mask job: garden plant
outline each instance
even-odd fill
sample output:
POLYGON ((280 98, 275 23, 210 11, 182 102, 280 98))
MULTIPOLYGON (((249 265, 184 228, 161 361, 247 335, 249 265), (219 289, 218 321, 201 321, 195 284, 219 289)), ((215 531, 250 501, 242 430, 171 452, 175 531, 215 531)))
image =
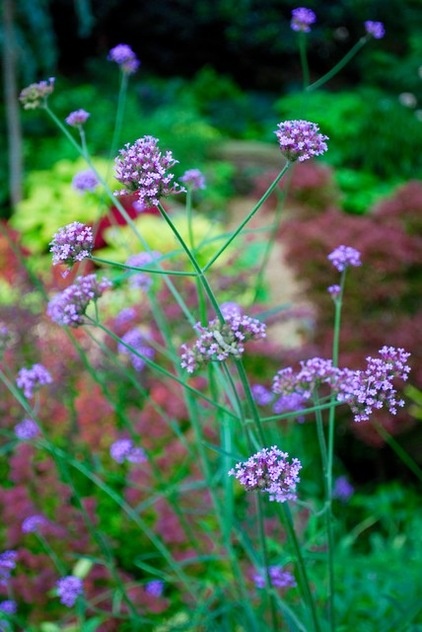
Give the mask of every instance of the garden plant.
MULTIPOLYGON (((270 323, 283 312, 262 290, 267 262, 281 226, 278 210, 266 230, 254 229, 253 222, 281 183, 301 176, 302 164, 330 151, 330 140, 316 123, 299 118, 279 122, 273 138, 280 150, 280 169, 247 215, 233 228, 198 214, 195 207, 208 183, 196 165, 184 165, 181 177, 174 176, 179 162, 150 134, 122 144, 121 133, 128 83, 141 64, 130 47, 121 43, 109 51, 110 68, 119 70, 121 83, 109 162, 89 154, 90 114, 81 106, 61 121, 52 105, 61 83, 52 78, 27 86, 19 97, 24 109, 39 109, 60 129, 83 166, 73 178, 72 209, 87 202, 94 213, 107 199, 108 217, 73 218, 52 230, 49 242, 52 270, 34 262, 15 231, 2 227, 0 259, 7 262, 1 280, 0 370, 2 423, 0 508, 4 546, 0 555, 0 629, 32 632, 119 631, 326 632, 357 630, 421 630, 422 618, 417 567, 422 558, 416 535, 422 519, 416 511, 399 538, 380 504, 401 503, 398 488, 387 487, 380 496, 377 518, 396 544, 387 554, 381 534, 369 557, 358 537, 373 525, 371 508, 353 497, 353 486, 339 470, 335 440, 339 415, 355 425, 372 423, 382 433, 388 431, 375 421, 380 410, 390 418, 407 407, 399 391, 410 374, 410 351, 385 339, 376 350, 357 359, 358 367, 341 364, 342 310, 350 280, 358 272, 364 285, 366 261, 359 244, 340 241, 321 254, 329 270, 324 294, 333 312, 326 355, 307 357, 292 365, 275 352, 270 323), (400 580, 400 565, 409 564, 408 582, 400 580)), ((311 84, 305 43, 317 16, 308 8, 294 9, 290 26, 297 34, 303 73, 303 97, 328 82, 364 46, 384 37, 381 22, 366 21, 361 39, 330 73, 311 84)), ((410 456, 401 456, 420 480, 420 470, 410 456)), ((408 490, 407 504, 417 508, 417 497, 408 490)))

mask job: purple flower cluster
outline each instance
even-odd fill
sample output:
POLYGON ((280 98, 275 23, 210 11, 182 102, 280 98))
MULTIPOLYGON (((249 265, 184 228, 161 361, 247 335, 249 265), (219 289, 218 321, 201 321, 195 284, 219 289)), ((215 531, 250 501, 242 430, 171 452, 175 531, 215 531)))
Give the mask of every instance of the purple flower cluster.
POLYGON ((361 255, 359 251, 349 246, 341 245, 328 255, 328 259, 337 270, 341 272, 345 270, 348 266, 352 266, 357 267, 361 265, 361 261, 360 257, 361 255))
POLYGON ((111 287, 112 283, 108 280, 104 278, 99 282, 95 274, 76 277, 75 283, 68 287, 62 292, 53 297, 48 303, 47 312, 48 316, 55 322, 63 326, 77 327, 84 324, 86 320, 84 317, 89 304, 101 297, 105 290, 111 287))
POLYGON ((382 22, 374 21, 365 21, 364 24, 366 33, 376 39, 380 39, 384 37, 385 33, 385 29, 382 22))
POLYGON ((318 125, 314 123, 304 120, 292 120, 279 123, 275 132, 280 146, 281 153, 291 162, 298 160, 301 162, 326 152, 328 148, 326 142, 328 137, 320 133, 318 125))
POLYGON ((247 491, 252 491, 257 490, 268 493, 270 501, 283 502, 296 499, 296 485, 300 480, 298 475, 302 466, 299 460, 295 458, 289 463, 289 455, 274 446, 270 448, 264 448, 250 457, 247 461, 236 464, 234 468, 229 471, 229 475, 235 476, 247 491))
POLYGON ((83 594, 83 584, 82 580, 78 577, 71 575, 59 579, 56 583, 57 593, 60 599, 60 602, 67 607, 71 608, 75 603, 78 597, 83 594))
POLYGON ((119 44, 110 50, 108 55, 108 59, 118 64, 123 72, 127 74, 132 74, 136 72, 140 65, 140 63, 132 49, 128 45, 124 44, 119 44))
POLYGON ((136 371, 142 371, 146 364, 145 359, 153 359, 155 354, 154 349, 148 344, 149 340, 149 337, 137 328, 133 328, 126 332, 122 337, 118 345, 118 352, 129 356, 132 365, 136 371))
POLYGON ((53 265, 61 263, 71 266, 75 263, 91 256, 92 249, 94 244, 92 228, 76 221, 59 229, 55 234, 50 244, 50 251, 53 255, 53 265))
POLYGON ((68 125, 74 127, 81 127, 87 120, 91 114, 82 109, 77 110, 72 112, 67 116, 65 120, 68 125))
POLYGON ((22 104, 24 109, 34 109, 45 106, 49 95, 54 91, 55 78, 52 77, 47 80, 31 84, 22 90, 20 94, 19 99, 22 104))
MULTIPOLYGON (((173 183, 174 175, 167 172, 178 162, 172 157, 172 152, 168 151, 163 155, 157 146, 158 140, 151 136, 145 136, 130 144, 126 144, 124 148, 120 150, 119 155, 115 161, 115 178, 132 191, 138 191, 139 201, 147 207, 156 206, 160 198, 185 191, 178 183, 173 183)), ((118 190, 115 194, 123 194, 118 190)))
POLYGON ((186 171, 180 179, 186 186, 193 190, 205 189, 206 185, 205 178, 201 171, 197 169, 191 169, 186 171))
MULTIPOLYGON (((296 582, 294 577, 291 572, 284 570, 281 566, 273 565, 268 567, 268 572, 270 580, 272 586, 278 588, 288 588, 296 586, 296 582)), ((259 573, 254 573, 253 580, 257 588, 261 589, 266 587, 266 583, 265 572, 259 573)))
POLYGON ((297 393, 289 393, 277 398, 274 397, 274 393, 262 385, 258 384, 252 385, 252 393, 256 403, 260 406, 267 406, 271 405, 274 413, 279 414, 300 410, 304 405, 304 400, 303 396, 297 393))
POLYGON ((339 297, 341 292, 341 288, 340 285, 336 284, 335 284, 328 287, 327 290, 331 297, 335 300, 339 297))
POLYGON ((290 25, 292 30, 302 32, 310 32, 311 30, 310 26, 316 22, 316 15, 311 9, 300 7, 292 10, 292 16, 290 25))
POLYGON ((228 311, 225 315, 225 322, 223 323, 217 318, 213 320, 205 327, 197 323, 194 328, 199 333, 199 338, 192 347, 182 344, 181 366, 186 369, 188 373, 192 373, 205 363, 213 361, 223 362, 230 357, 240 358, 244 352, 244 343, 250 340, 258 340, 266 337, 266 325, 258 320, 234 311, 228 311))
POLYGON ((16 566, 17 552, 13 550, 7 550, 0 554, 0 585, 7 585, 10 578, 11 573, 15 568, 16 566))
MULTIPOLYGON (((126 265, 135 268, 141 268, 149 264, 158 259, 162 256, 160 252, 156 251, 149 252, 142 252, 131 256, 126 260, 126 265)), ((152 281, 148 274, 142 272, 130 275, 129 284, 133 287, 139 288, 146 292, 151 287, 152 281)))
POLYGON ((403 399, 397 399, 397 392, 394 386, 395 379, 407 380, 410 369, 407 363, 410 354, 403 349, 384 346, 379 352, 379 357, 367 357, 367 368, 363 371, 334 367, 331 360, 318 358, 302 361, 300 370, 295 373, 291 367, 284 368, 275 375, 273 382, 273 392, 285 395, 295 393, 307 401, 324 384, 329 386, 332 393, 339 402, 348 404, 352 411, 356 422, 367 421, 375 409, 387 408, 391 414, 397 414, 397 408, 404 405, 403 399))
POLYGON ((23 440, 30 440, 38 436, 40 432, 39 428, 37 424, 33 419, 27 418, 17 424, 14 429, 15 435, 18 439, 23 440))
POLYGON ((347 502, 354 492, 354 488, 349 481, 346 476, 340 476, 335 480, 332 493, 333 498, 335 498, 343 502, 347 502))
POLYGON ((86 191, 94 191, 98 185, 99 181, 95 173, 92 169, 88 169, 80 172, 75 175, 72 181, 72 187, 77 191, 82 193, 86 191))
POLYGON ((11 600, 5 600, 1 602, 0 603, 0 613, 6 614, 8 615, 12 615, 16 614, 17 610, 17 605, 15 601, 11 600))
POLYGON ((27 534, 30 533, 35 533, 39 531, 48 524, 48 520, 42 515, 37 514, 28 517, 23 521, 21 526, 22 532, 27 534))
POLYGON ((131 463, 141 463, 146 462, 147 458, 143 449, 139 447, 136 447, 131 439, 122 439, 114 441, 110 448, 110 455, 112 459, 121 464, 127 461, 131 463))
POLYGON ((23 389, 25 397, 29 399, 33 397, 34 391, 40 387, 46 385, 51 384, 53 380, 49 372, 43 365, 37 363, 29 368, 23 368, 19 370, 16 380, 16 384, 19 388, 23 389))
POLYGON ((161 580, 152 580, 145 585, 145 592, 150 595, 155 597, 159 597, 162 595, 164 588, 164 582, 161 580))

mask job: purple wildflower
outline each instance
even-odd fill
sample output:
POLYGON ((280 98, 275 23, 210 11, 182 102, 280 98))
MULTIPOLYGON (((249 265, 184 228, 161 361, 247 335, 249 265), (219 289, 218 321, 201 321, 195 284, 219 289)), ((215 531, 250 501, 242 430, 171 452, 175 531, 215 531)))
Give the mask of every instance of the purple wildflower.
POLYGON ((153 359, 155 354, 154 350, 148 343, 150 339, 147 335, 142 332, 137 328, 131 329, 123 335, 118 345, 118 352, 129 356, 132 365, 136 371, 142 371, 146 364, 145 359, 153 359))
POLYGON ((39 428, 37 424, 33 419, 27 418, 22 421, 16 425, 14 429, 15 435, 18 439, 23 440, 30 440, 38 436, 40 432, 39 428))
POLYGON ((326 152, 328 148, 325 142, 329 138, 320 133, 318 125, 309 121, 301 120, 292 120, 279 123, 278 128, 275 133, 279 142, 281 153, 291 162, 298 160, 301 162, 326 152))
POLYGON ((239 304, 235 302, 228 301, 223 303, 220 306, 220 310, 224 318, 227 318, 230 314, 235 313, 233 314, 241 315, 243 310, 239 304))
MULTIPOLYGON (((143 252, 131 256, 127 259, 126 264, 128 267, 139 268, 146 266, 161 257, 161 253, 157 251, 153 251, 149 252, 143 252)), ((139 288, 146 292, 151 287, 152 281, 149 275, 143 272, 131 274, 129 282, 132 287, 139 288)))
POLYGON ((273 405, 272 409, 275 414, 282 414, 288 412, 293 412, 303 409, 305 400, 301 394, 297 393, 291 393, 283 395, 276 400, 273 405))
POLYGON ((244 487, 249 491, 257 490, 269 493, 269 497, 270 501, 283 502, 296 499, 296 485, 300 480, 298 474, 302 466, 299 460, 294 457, 290 464, 288 460, 289 455, 274 446, 270 448, 265 448, 250 457, 247 461, 236 464, 235 468, 231 469, 228 474, 235 476, 244 487))
MULTIPOLYGON (((268 567, 268 572, 270 580, 271 585, 277 588, 288 588, 296 586, 296 582, 294 577, 291 572, 285 570, 280 566, 273 565, 268 567)), ((266 588, 266 583, 265 572, 259 573, 254 573, 253 580, 257 588, 266 588)))
POLYGON ((35 109, 41 107, 45 107, 48 97, 54 90, 55 78, 52 77, 47 80, 31 84, 22 90, 19 97, 24 109, 35 109))
POLYGON ((274 393, 278 393, 284 396, 292 393, 296 393, 304 400, 310 399, 315 391, 323 384, 327 384, 335 388, 342 373, 337 368, 333 366, 332 361, 316 357, 305 361, 301 361, 301 370, 295 373, 291 367, 280 370, 276 375, 273 381, 272 389, 274 393))
POLYGON ((378 21, 365 21, 364 24, 366 32, 369 36, 371 36, 376 39, 380 39, 384 37, 385 33, 385 29, 383 23, 378 21))
POLYGON ((115 321, 117 325, 123 325, 131 322, 135 319, 136 315, 136 311, 134 307, 126 307, 121 310, 115 317, 115 321))
POLYGON ((328 293, 330 294, 334 301, 336 299, 340 296, 341 290, 341 289, 340 285, 336 284, 335 284, 333 285, 332 285, 327 288, 328 293))
POLYGON ((104 278, 99 282, 95 274, 77 277, 74 284, 68 287, 62 292, 53 297, 48 303, 47 312, 48 316, 55 322, 63 326, 77 327, 86 323, 85 314, 89 304, 101 297, 105 290, 111 287, 112 283, 108 280, 104 278))
POLYGON ((71 608, 75 603, 78 597, 83 594, 83 584, 82 580, 78 577, 71 575, 59 579, 56 583, 57 593, 60 599, 60 602, 67 607, 71 608))
POLYGON ((39 531, 48 524, 48 520, 44 516, 36 514, 28 517, 22 522, 21 528, 23 533, 35 533, 39 531))
POLYGON ((159 597, 162 595, 164 588, 164 582, 161 580, 152 580, 145 585, 145 592, 150 595, 155 597, 159 597))
POLYGON ((266 406, 270 404, 273 400, 274 396, 273 396, 272 392, 262 385, 256 384, 251 387, 252 394, 256 403, 260 406, 266 406))
POLYGON ((82 193, 86 191, 93 191, 98 186, 99 182, 97 176, 93 170, 89 169, 77 173, 74 177, 72 181, 72 187, 77 191, 82 193))
POLYGON ((11 600, 3 600, 5 601, 0 602, 0 613, 6 614, 8 615, 12 615, 16 614, 17 610, 17 605, 15 601, 11 600))
POLYGON ((335 481, 332 493, 333 498, 340 500, 343 502, 347 502, 354 492, 354 488, 348 480, 346 476, 339 476, 335 481))
POLYGON ((81 127, 87 120, 91 114, 82 109, 77 110, 72 112, 67 116, 65 120, 68 125, 74 127, 81 127))
POLYGON ((50 374, 44 366, 38 363, 29 368, 21 368, 16 379, 16 384, 19 388, 23 389, 25 397, 29 399, 33 397, 34 390, 45 385, 51 384, 53 380, 50 374))
POLYGON ((128 45, 124 44, 120 44, 112 48, 109 52, 108 59, 118 64, 123 72, 127 74, 132 74, 136 72, 140 65, 140 62, 133 51, 128 45))
POLYGON ((310 24, 311 26, 316 20, 316 14, 310 9, 301 7, 292 10, 292 16, 290 25, 292 30, 302 32, 311 32, 310 24))
POLYGON ((266 336, 266 328, 265 324, 254 318, 232 311, 226 314, 224 324, 217 318, 213 320, 205 327, 197 323, 194 328, 199 333, 199 338, 191 348, 184 344, 182 345, 181 366, 186 369, 188 373, 192 373, 202 365, 208 362, 215 361, 221 362, 226 360, 230 357, 240 358, 244 351, 244 343, 250 340, 259 340, 266 336))
POLYGON ((92 249, 94 244, 92 228, 76 221, 59 229, 55 234, 50 244, 50 251, 53 255, 53 265, 64 263, 70 267, 75 263, 91 256, 92 249))
POLYGON ((146 462, 147 458, 143 449, 139 447, 136 447, 131 439, 122 439, 114 441, 110 448, 110 455, 117 463, 121 464, 127 461, 133 463, 141 463, 146 462))
MULTIPOLYGON (((172 152, 168 151, 163 155, 157 146, 158 140, 151 136, 145 136, 135 141, 132 145, 128 143, 120 152, 115 161, 115 178, 132 191, 138 191, 139 201, 148 207, 158 205, 160 198, 179 193, 185 190, 176 183, 171 183, 175 176, 167 171, 179 162, 173 159, 172 152)), ((116 195, 121 195, 123 191, 117 191, 116 195)))
POLYGON ((180 179, 186 186, 193 190, 204 189, 206 188, 205 178, 201 171, 197 169, 191 169, 186 171, 180 179))
POLYGON ((380 357, 376 358, 370 356, 366 358, 367 364, 366 370, 349 371, 345 378, 339 382, 339 391, 337 397, 338 401, 347 403, 354 414, 355 422, 367 421, 374 410, 386 407, 392 415, 396 415, 398 407, 402 407, 405 402, 401 399, 397 399, 397 393, 393 383, 396 378, 406 381, 410 370, 407 362, 410 354, 403 349, 384 346, 379 352, 380 357))
POLYGON ((10 577, 11 572, 15 569, 16 566, 17 552, 13 550, 7 550, 0 554, 0 585, 6 585, 10 577))
POLYGON ((361 265, 360 252, 353 248, 348 246, 340 245, 332 252, 327 257, 332 264, 337 270, 341 272, 345 270, 348 266, 352 266, 357 267, 361 265))

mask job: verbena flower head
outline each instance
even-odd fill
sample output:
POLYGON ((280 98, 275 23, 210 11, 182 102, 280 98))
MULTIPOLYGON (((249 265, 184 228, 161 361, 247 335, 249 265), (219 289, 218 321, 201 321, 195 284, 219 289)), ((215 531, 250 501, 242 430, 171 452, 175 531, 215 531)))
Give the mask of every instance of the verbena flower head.
POLYGON ((328 137, 320 133, 318 125, 314 123, 304 120, 292 120, 279 123, 275 132, 278 140, 281 152, 287 160, 292 162, 297 160, 301 162, 326 152, 328 148, 326 142, 328 137))
POLYGON ((108 55, 108 59, 118 64, 123 72, 127 74, 132 74, 136 72, 140 65, 140 62, 133 51, 128 45, 124 44, 119 44, 110 50, 108 55))
POLYGON ((205 178, 201 171, 197 169, 191 169, 186 171, 180 179, 184 184, 193 190, 204 189, 206 188, 205 178))
POLYGON ((182 344, 181 366, 191 373, 204 364, 213 361, 223 362, 230 357, 240 358, 244 352, 244 344, 250 340, 258 340, 266 337, 266 325, 260 321, 243 314, 233 311, 226 314, 224 324, 217 318, 211 321, 206 328, 198 323, 194 326, 200 337, 191 348, 182 344))
POLYGON ((118 345, 118 352, 129 356, 132 365, 136 371, 141 372, 145 367, 146 363, 145 359, 153 359, 155 355, 155 350, 149 345, 150 341, 149 337, 137 328, 131 329, 123 335, 118 345))
POLYGON ((334 300, 338 298, 341 292, 341 288, 340 285, 336 284, 329 286, 327 289, 328 292, 334 300))
POLYGON ((36 514, 28 517, 23 521, 21 526, 22 532, 27 534, 30 533, 35 533, 40 531, 48 524, 48 520, 44 516, 36 514))
POLYGON ((17 552, 13 550, 7 550, 0 554, 0 585, 7 585, 12 571, 14 570, 16 566, 17 552))
POLYGON ((162 595, 164 588, 164 582, 161 580, 152 580, 145 585, 145 592, 150 595, 155 597, 159 597, 162 595))
POLYGON ((294 412, 300 410, 304 407, 305 403, 305 399, 302 394, 296 393, 292 393, 283 395, 277 399, 274 403, 272 407, 274 414, 281 414, 289 412, 294 412))
MULTIPOLYGON (((126 265, 135 268, 141 268, 146 266, 159 258, 163 255, 157 251, 152 251, 150 252, 142 252, 131 256, 126 260, 126 265)), ((151 276, 144 272, 139 272, 131 275, 129 279, 129 284, 133 287, 139 288, 146 292, 151 287, 152 281, 151 276)))
POLYGON ((311 30, 310 26, 316 22, 316 14, 310 9, 301 7, 292 10, 291 26, 292 30, 296 31, 305 32, 310 32, 311 30))
POLYGON ((0 602, 0 613, 6 614, 8 615, 12 615, 16 614, 17 610, 17 605, 15 601, 11 600, 5 600, 0 602))
MULTIPOLYGON (((284 570, 281 566, 273 565, 268 567, 268 572, 271 584, 273 586, 277 588, 288 588, 296 586, 296 582, 294 577, 291 572, 284 570)), ((260 573, 255 573, 253 577, 254 582, 257 588, 261 589, 266 587, 266 583, 265 572, 263 571, 260 573)))
POLYGON ((364 24, 366 33, 376 39, 380 39, 384 37, 385 33, 385 29, 383 23, 378 21, 365 21, 364 24))
POLYGON ((337 499, 343 502, 347 502, 354 492, 354 488, 349 481, 346 476, 340 476, 335 480, 333 488, 332 496, 337 499))
POLYGON ((229 470, 229 475, 235 476, 240 483, 244 486, 247 491, 252 491, 257 490, 263 492, 268 493, 270 501, 283 502, 297 499, 296 486, 299 481, 299 472, 302 466, 298 459, 294 458, 289 463, 289 455, 274 446, 270 448, 264 448, 250 457, 247 461, 236 464, 235 468, 229 470))
POLYGON ((255 401, 259 406, 266 406, 272 403, 274 396, 272 392, 264 386, 260 384, 255 384, 251 386, 251 391, 255 401))
POLYGON ((53 255, 53 266, 62 263, 71 267, 74 263, 90 257, 94 243, 92 228, 80 222, 76 221, 59 229, 55 234, 50 244, 50 251, 53 255))
POLYGON ((56 583, 57 593, 60 599, 60 602, 67 607, 71 608, 75 603, 78 597, 83 594, 83 584, 82 580, 78 577, 71 575, 59 579, 56 583))
POLYGON ((54 90, 55 78, 52 77, 47 80, 31 84, 22 90, 20 94, 19 99, 22 104, 24 109, 34 109, 46 106, 48 97, 54 90))
POLYGON ((34 391, 45 385, 51 384, 53 380, 49 372, 43 365, 37 363, 29 368, 23 368, 19 370, 16 380, 16 384, 19 388, 23 389, 25 397, 29 399, 33 397, 34 391))
POLYGON ((139 447, 136 447, 131 439, 122 439, 114 441, 110 448, 110 455, 117 463, 121 464, 127 461, 133 463, 141 463, 146 462, 147 458, 143 449, 139 447))
MULTIPOLYGON (((173 182, 174 174, 168 172, 178 161, 173 158, 171 150, 162 154, 158 147, 158 139, 151 136, 145 136, 130 144, 126 144, 124 148, 120 150, 119 155, 115 161, 115 178, 129 190, 138 192, 139 201, 147 207, 156 206, 159 202, 160 198, 186 191, 179 185, 173 182)), ((116 195, 121 195, 123 191, 117 191, 116 195)))
POLYGON ((21 440, 30 440, 37 437, 40 433, 40 430, 37 424, 33 419, 28 418, 15 425, 14 432, 16 437, 21 440))
POLYGON ((316 390, 320 388, 322 384, 327 384, 335 388, 339 379, 339 369, 334 367, 331 360, 316 357, 305 361, 300 361, 301 369, 295 373, 291 367, 284 368, 278 372, 274 378, 272 388, 273 392, 284 396, 294 393, 298 395, 304 400, 310 399, 316 390))
POLYGON ((337 270, 341 272, 345 270, 347 267, 352 266, 357 267, 361 265, 361 255, 359 251, 349 246, 341 245, 328 255, 328 259, 337 270))
POLYGON ((91 114, 82 109, 77 110, 72 112, 67 116, 65 120, 68 125, 74 127, 81 127, 87 120, 91 114))
POLYGON ((356 422, 368 421, 373 411, 386 407, 392 415, 396 415, 398 407, 402 407, 405 402, 401 399, 397 399, 397 391, 394 385, 395 379, 407 380, 410 369, 408 362, 410 354, 402 348, 384 346, 379 352, 379 357, 367 356, 367 366, 366 370, 349 371, 339 382, 337 400, 348 404, 354 414, 354 418, 356 422))
POLYGON ((72 187, 77 191, 82 193, 86 191, 94 191, 99 183, 97 176, 93 170, 89 169, 80 172, 75 175, 72 181, 72 187))
POLYGON ((107 289, 111 287, 112 283, 108 280, 104 278, 99 282, 95 274, 76 277, 75 283, 67 288, 62 292, 53 297, 48 303, 47 312, 48 316, 56 323, 63 326, 77 327, 88 322, 85 316, 87 308, 92 301, 97 301, 107 289))

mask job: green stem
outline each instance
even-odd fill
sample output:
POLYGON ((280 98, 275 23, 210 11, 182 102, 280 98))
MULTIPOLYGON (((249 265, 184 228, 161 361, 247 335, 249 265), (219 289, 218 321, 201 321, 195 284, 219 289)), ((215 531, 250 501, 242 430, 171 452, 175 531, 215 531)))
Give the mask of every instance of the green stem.
POLYGON ((327 82, 342 70, 345 66, 359 51, 367 42, 369 38, 368 35, 361 38, 343 58, 328 72, 324 75, 318 80, 311 84, 306 87, 306 91, 311 91, 315 90, 320 87, 327 82))
POLYGON ((299 36, 299 50, 303 81, 303 86, 304 90, 308 89, 310 77, 308 60, 307 55, 307 45, 306 47, 307 39, 307 34, 301 30, 298 34, 299 36))

